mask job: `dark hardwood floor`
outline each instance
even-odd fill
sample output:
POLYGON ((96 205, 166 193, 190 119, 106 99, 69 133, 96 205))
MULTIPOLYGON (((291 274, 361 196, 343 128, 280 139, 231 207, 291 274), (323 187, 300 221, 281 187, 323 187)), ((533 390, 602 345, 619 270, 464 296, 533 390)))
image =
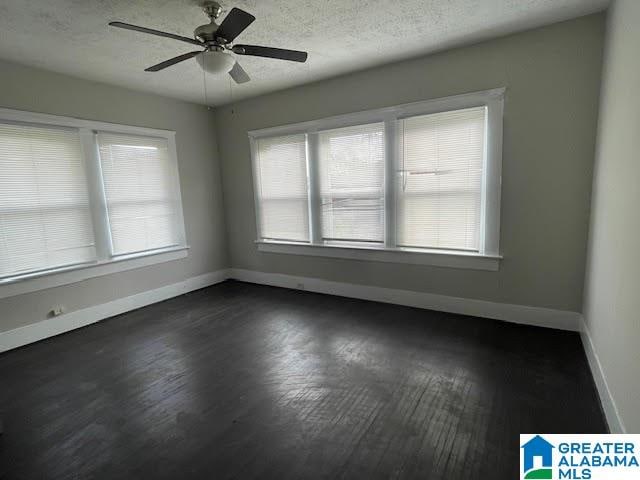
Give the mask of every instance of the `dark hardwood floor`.
POLYGON ((83 478, 120 479, 223 479, 232 478, 293 479, 335 478, 518 479, 519 433, 605 433, 606 427, 578 334, 390 305, 230 281, 113 318, 67 334, 0 355, 0 412, 4 413, 5 431, 0 438, 0 470, 7 479, 83 478))

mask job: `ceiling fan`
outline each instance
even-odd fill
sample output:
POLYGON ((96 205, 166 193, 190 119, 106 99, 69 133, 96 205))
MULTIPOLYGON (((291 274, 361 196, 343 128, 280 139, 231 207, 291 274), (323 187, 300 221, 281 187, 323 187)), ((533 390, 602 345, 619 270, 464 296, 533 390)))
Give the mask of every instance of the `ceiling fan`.
POLYGON ((238 8, 232 8, 220 25, 216 24, 216 20, 222 12, 222 6, 216 2, 207 0, 202 5, 203 11, 210 19, 210 23, 197 27, 192 38, 117 21, 109 22, 110 26, 131 30, 174 39, 202 47, 204 50, 193 51, 175 57, 144 69, 149 72, 156 72, 194 57, 203 70, 210 73, 223 73, 228 72, 235 82, 239 84, 248 82, 250 77, 229 52, 239 55, 246 55, 286 60, 298 62, 305 62, 307 58, 307 52, 254 45, 237 44, 231 45, 237 36, 241 33, 255 20, 254 16, 238 8))

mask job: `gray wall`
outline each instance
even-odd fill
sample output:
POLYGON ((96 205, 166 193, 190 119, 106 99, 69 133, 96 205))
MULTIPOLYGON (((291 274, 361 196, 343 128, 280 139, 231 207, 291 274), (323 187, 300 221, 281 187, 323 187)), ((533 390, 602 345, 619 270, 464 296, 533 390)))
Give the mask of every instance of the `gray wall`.
POLYGON ((604 30, 604 15, 599 14, 417 59, 385 66, 240 102, 216 111, 231 260, 232 267, 323 278, 331 280, 404 289, 501 302, 576 311, 581 309, 586 245, 604 30), (255 129, 496 87, 507 86, 503 172, 501 249, 505 257, 499 272, 490 272, 273 254, 257 252, 254 243, 256 236, 249 147, 246 131, 255 129))
POLYGON ((637 209, 640 204, 640 97, 640 58, 638 51, 640 44, 640 2, 636 0, 618 0, 610 10, 605 56, 600 120, 593 192, 591 227, 585 289, 584 315, 594 348, 623 423, 628 433, 640 433, 640 347, 640 247, 640 216, 637 209))
POLYGON ((62 304, 71 311, 99 304, 177 282, 195 276, 227 267, 227 256, 220 172, 217 156, 214 114, 205 107, 83 80, 0 61, 0 106, 2 107, 132 125, 175 130, 187 239, 192 248, 187 258, 153 266, 92 279, 79 283, 4 299, 0 299, 0 332, 45 319, 53 305, 62 304))

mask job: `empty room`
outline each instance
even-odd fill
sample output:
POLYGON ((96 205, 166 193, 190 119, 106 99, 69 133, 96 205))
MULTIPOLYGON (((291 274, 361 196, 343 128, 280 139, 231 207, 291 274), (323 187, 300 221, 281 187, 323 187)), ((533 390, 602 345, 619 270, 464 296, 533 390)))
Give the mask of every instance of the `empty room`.
POLYGON ((636 0, 381 0, 311 2, 296 0, 107 0, 0 0, 0 479, 591 479, 640 479, 640 216, 634 211, 640 203, 640 2, 636 0))

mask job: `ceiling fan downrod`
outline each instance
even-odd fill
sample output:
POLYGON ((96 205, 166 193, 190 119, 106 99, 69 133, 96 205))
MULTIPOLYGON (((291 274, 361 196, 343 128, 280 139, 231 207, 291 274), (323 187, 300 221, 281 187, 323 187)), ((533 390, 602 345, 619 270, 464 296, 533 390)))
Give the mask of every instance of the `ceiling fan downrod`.
POLYGON ((210 23, 199 26, 194 31, 194 37, 204 43, 209 50, 224 50, 217 40, 215 35, 220 26, 216 23, 216 19, 222 14, 222 6, 218 3, 214 1, 207 1, 202 4, 202 10, 210 18, 210 23))

